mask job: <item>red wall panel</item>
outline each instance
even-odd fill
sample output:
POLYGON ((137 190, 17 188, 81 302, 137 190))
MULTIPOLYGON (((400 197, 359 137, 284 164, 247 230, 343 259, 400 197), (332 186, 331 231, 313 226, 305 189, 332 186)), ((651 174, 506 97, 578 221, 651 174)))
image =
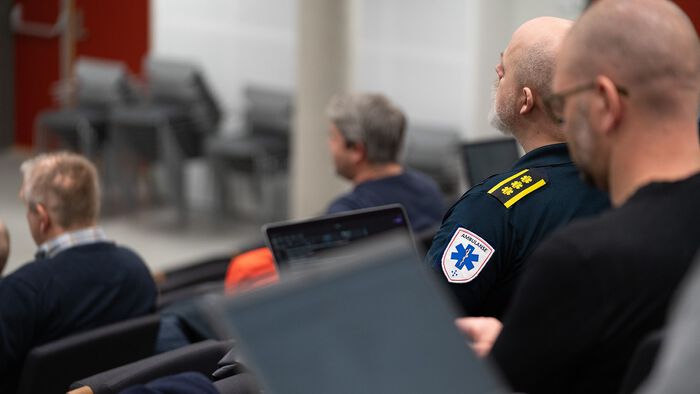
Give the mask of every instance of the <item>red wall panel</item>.
POLYGON ((149 45, 149 2, 141 0, 111 0, 107 1, 83 0, 77 0, 77 7, 84 12, 84 24, 88 33, 86 39, 78 41, 77 50, 78 56, 83 55, 125 61, 132 73, 140 73, 144 56, 148 53, 149 45))
MULTIPOLYGON (((76 8, 83 13, 83 27, 88 33, 76 43, 76 56, 90 56, 124 61, 132 73, 140 73, 143 59, 149 48, 149 2, 142 0, 76 0, 76 8)), ((42 110, 56 105, 53 100, 50 92, 52 84, 60 78, 59 52, 60 38, 47 39, 31 37, 24 35, 15 35, 15 117, 16 121, 15 140, 18 145, 32 146, 33 125, 36 114, 42 110)), ((53 23, 58 16, 61 0, 20 0, 15 2, 23 5, 23 16, 26 21, 53 23)))
MULTIPOLYGON (((16 143, 23 145, 31 145, 34 117, 39 111, 54 104, 50 94, 50 86, 59 79, 59 40, 39 38, 15 34, 15 41, 15 139, 16 143)), ((55 22, 59 9, 59 1, 35 0, 23 0, 15 2, 22 5, 24 20, 51 24, 55 22)))

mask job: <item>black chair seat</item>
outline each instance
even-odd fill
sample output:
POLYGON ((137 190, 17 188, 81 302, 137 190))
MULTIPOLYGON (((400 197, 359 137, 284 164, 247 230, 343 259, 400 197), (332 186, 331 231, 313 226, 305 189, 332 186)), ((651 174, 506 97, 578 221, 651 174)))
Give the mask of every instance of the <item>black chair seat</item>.
POLYGON ((30 352, 25 360, 18 388, 17 394, 42 394, 65 393, 72 381, 152 355, 159 326, 160 317, 156 314, 124 321, 74 335, 36 347, 30 352))
POLYGON ((108 394, 117 393, 133 385, 144 384, 162 377, 189 371, 202 373, 208 376, 216 369, 218 361, 234 346, 233 341, 219 341, 207 340, 189 346, 151 357, 79 380, 70 385, 71 389, 75 389, 85 386, 91 387, 93 394, 108 394))

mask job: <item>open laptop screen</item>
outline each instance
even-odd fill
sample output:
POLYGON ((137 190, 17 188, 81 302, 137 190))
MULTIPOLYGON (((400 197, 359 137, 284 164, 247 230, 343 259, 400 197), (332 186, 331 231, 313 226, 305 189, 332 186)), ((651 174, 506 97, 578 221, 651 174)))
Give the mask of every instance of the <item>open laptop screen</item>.
POLYGON ((210 304, 212 308, 211 319, 223 337, 233 336, 238 339, 239 350, 267 393, 302 393, 306 394, 335 393, 433 393, 488 394, 508 392, 501 379, 488 363, 475 357, 454 325, 456 311, 448 296, 438 284, 429 268, 421 264, 407 245, 405 237, 394 234, 380 236, 353 244, 354 260, 342 265, 325 264, 321 269, 287 277, 276 285, 210 304))
POLYGON ((506 171, 519 159, 519 153, 517 143, 514 139, 510 138, 505 139, 501 139, 475 142, 463 143, 461 147, 462 151, 462 156, 465 168, 466 180, 470 187, 475 185, 492 175, 506 171))
POLYGON ((399 230, 412 240, 410 225, 404 210, 401 205, 393 204, 384 206, 340 213, 299 221, 293 221, 270 224, 263 227, 267 243, 272 252, 276 262, 281 271, 307 269, 312 268, 321 261, 325 264, 334 259, 341 261, 350 257, 346 247, 357 241, 393 230, 399 230))

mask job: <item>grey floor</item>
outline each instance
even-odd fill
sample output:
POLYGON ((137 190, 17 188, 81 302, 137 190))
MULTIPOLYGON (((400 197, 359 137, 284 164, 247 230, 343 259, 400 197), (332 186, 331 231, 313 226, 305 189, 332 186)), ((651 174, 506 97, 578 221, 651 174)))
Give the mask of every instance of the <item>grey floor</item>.
MULTIPOLYGON (((176 212, 166 205, 150 208, 142 207, 134 212, 118 215, 103 215, 100 223, 109 238, 122 245, 128 246, 140 254, 153 272, 161 271, 180 266, 187 265, 198 260, 217 255, 224 255, 260 239, 260 224, 248 218, 234 216, 216 220, 216 216, 206 208, 197 208, 192 211, 189 222, 186 226, 179 225, 176 219, 176 212)), ((30 155, 26 152, 11 150, 0 153, 0 218, 5 222, 11 233, 11 250, 9 260, 3 275, 7 275, 31 259, 35 252, 36 248, 28 229, 25 216, 25 208, 17 196, 21 184, 20 163, 30 155)), ((204 188, 200 193, 207 193, 204 188)))

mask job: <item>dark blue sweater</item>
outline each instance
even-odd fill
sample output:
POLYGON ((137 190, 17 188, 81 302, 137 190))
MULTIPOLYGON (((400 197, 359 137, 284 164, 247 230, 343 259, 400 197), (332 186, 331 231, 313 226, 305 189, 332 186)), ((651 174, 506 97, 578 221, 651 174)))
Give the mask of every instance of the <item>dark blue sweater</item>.
POLYGON ((10 275, 0 280, 0 378, 0 393, 10 393, 14 391, 26 355, 34 347, 59 338, 129 318, 146 314, 154 310, 157 293, 156 287, 148 269, 140 257, 130 250, 107 242, 100 242, 66 249, 52 258, 41 259, 28 263, 10 275))
POLYGON ((398 175, 363 182, 359 184, 350 192, 339 197, 330 204, 327 213, 342 212, 397 203, 402 205, 405 209, 413 230, 418 233, 439 225, 446 210, 445 200, 436 182, 426 175, 412 170, 407 170, 398 175))

